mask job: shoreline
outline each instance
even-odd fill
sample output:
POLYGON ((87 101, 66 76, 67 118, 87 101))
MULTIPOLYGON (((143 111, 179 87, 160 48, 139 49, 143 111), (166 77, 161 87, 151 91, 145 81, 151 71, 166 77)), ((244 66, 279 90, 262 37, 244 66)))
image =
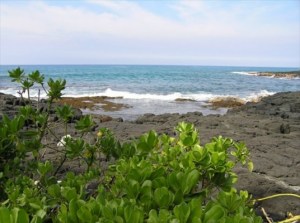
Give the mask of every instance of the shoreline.
MULTIPOLYGON (((213 137, 220 135, 231 138, 237 141, 244 141, 250 151, 254 166, 254 170, 251 174, 247 170, 237 167, 236 172, 239 178, 236 188, 240 190, 246 190, 253 195, 254 198, 259 198, 274 194, 283 193, 300 193, 300 152, 299 148, 300 144, 300 91, 297 92, 285 92, 262 98, 260 102, 249 102, 244 105, 231 109, 224 115, 209 115, 205 116, 200 112, 191 112, 184 114, 163 114, 159 115, 149 114, 145 114, 133 121, 125 121, 122 119, 113 119, 100 115, 93 115, 96 126, 93 133, 87 140, 93 140, 94 136, 100 128, 106 127, 110 129, 121 142, 132 140, 151 130, 170 135, 174 135, 174 127, 181 121, 191 122, 198 128, 200 135, 201 145, 205 144, 213 137)), ((281 198, 262 202, 258 204, 257 210, 259 213, 260 207, 264 207, 267 213, 271 215, 274 220, 284 219, 286 212, 290 211, 295 215, 300 213, 300 203, 299 199, 281 198)), ((21 106, 20 99, 8 95, 0 94, 0 115, 4 113, 13 116, 17 109, 21 106)), ((74 122, 82 116, 82 112, 77 108, 75 111, 76 119, 69 124, 70 135, 77 137, 78 136, 74 127, 74 122)), ((71 169, 80 171, 79 166, 69 163, 65 166, 65 170, 71 169)), ((47 140, 54 145, 57 145, 57 140, 49 135, 47 135, 47 140)), ((55 160, 56 154, 46 154, 45 159, 55 160)), ((56 130, 59 137, 64 135, 63 128, 57 128, 56 130)), ((51 116, 51 123, 58 125, 55 116, 51 116)))
POLYGON ((290 80, 295 79, 300 79, 300 69, 299 71, 295 71, 277 72, 273 72, 269 71, 265 72, 247 72, 249 76, 250 75, 262 77, 275 78, 282 79, 286 79, 290 80))
POLYGON ((300 70, 298 71, 281 72, 258 72, 258 76, 269 77, 279 78, 294 79, 299 79, 300 77, 300 70))
POLYGON ((63 97, 56 103, 63 105, 63 104, 67 104, 75 108, 82 109, 86 109, 95 110, 100 108, 104 111, 118 111, 123 109, 130 108, 130 106, 122 103, 116 103, 109 100, 116 99, 122 99, 122 97, 115 97, 99 96, 95 96, 93 97, 76 97, 78 98, 72 97, 63 97))
POLYGON ((177 98, 173 101, 150 101, 125 99, 122 97, 96 96, 89 97, 62 97, 57 103, 61 105, 66 104, 81 110, 84 114, 99 115, 105 115, 130 121, 133 121, 146 113, 150 113, 155 115, 159 115, 167 113, 170 114, 184 114, 197 111, 203 113, 203 115, 225 115, 229 109, 237 108, 251 102, 258 102, 266 96, 259 96, 251 98, 247 100, 239 97, 229 96, 217 96, 203 101, 199 101, 183 98, 177 98), (149 106, 148 111, 147 109, 141 110, 144 106, 149 106), (152 109, 159 106, 159 110, 152 109), (132 116, 128 116, 129 113, 132 116))

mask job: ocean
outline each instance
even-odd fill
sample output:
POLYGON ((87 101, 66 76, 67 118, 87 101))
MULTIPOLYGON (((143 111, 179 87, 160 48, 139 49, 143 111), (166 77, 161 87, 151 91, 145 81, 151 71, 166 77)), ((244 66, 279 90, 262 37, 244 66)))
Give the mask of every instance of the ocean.
MULTIPOLYGON (((256 97, 271 95, 278 92, 293 91, 300 91, 300 79, 281 79, 251 75, 251 72, 276 71, 288 71, 299 70, 299 68, 249 67, 209 66, 138 65, 26 65, 20 66, 27 73, 38 69, 44 75, 46 80, 50 78, 56 79, 59 78, 66 79, 67 83, 64 96, 76 97, 87 96, 97 96, 122 97, 122 99, 111 99, 115 102, 128 104, 131 107, 120 111, 108 112, 97 110, 90 111, 84 110, 85 113, 92 113, 105 114, 129 120, 133 120, 140 115, 146 113, 160 114, 165 113, 182 113, 198 111, 205 115, 210 114, 224 114, 227 109, 221 109, 213 110, 207 106, 207 101, 213 98, 223 96, 232 96, 241 98, 248 101, 254 100, 256 97), (188 100, 179 102, 175 99, 190 99, 188 100)), ((8 71, 17 67, 10 65, 0 65, 0 92, 18 96, 17 92, 19 89, 17 83, 12 83, 8 75, 8 71)), ((37 90, 33 90, 33 96, 37 98, 37 90)), ((42 93, 41 97, 46 97, 42 93)))

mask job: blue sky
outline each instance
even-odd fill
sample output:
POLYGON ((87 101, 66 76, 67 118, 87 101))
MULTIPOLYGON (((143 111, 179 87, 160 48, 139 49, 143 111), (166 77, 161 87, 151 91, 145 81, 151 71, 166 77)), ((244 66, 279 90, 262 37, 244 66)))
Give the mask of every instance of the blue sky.
POLYGON ((259 1, 243 0, 206 0, 138 1, 64 0, 57 1, 43 0, 0 0, 0 64, 165 64, 188 65, 263 66, 300 67, 300 0, 265 0, 259 1))

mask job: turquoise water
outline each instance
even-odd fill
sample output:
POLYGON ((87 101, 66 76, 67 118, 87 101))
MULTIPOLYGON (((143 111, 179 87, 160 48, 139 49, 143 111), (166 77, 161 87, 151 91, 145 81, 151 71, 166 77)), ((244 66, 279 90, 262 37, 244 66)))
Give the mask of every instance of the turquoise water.
MULTIPOLYGON (((297 70, 297 68, 230 67, 198 66, 163 66, 155 65, 151 66, 133 65, 27 65, 22 67, 27 72, 38 70, 45 75, 46 79, 50 78, 62 78, 67 80, 67 86, 64 92, 65 96, 71 96, 75 97, 84 96, 100 96, 123 97, 122 101, 134 107, 124 112, 115 112, 112 116, 122 116, 126 118, 148 112, 157 114, 168 112, 177 112, 182 113, 190 111, 201 111, 205 113, 222 112, 224 111, 209 111, 203 106, 207 100, 220 96, 234 96, 242 98, 246 100, 253 100, 255 97, 267 95, 285 91, 300 91, 300 79, 295 79, 291 80, 252 76, 247 72, 274 71, 288 71, 297 70), (194 99, 197 103, 175 103, 176 98, 194 99)), ((10 81, 7 71, 17 66, 0 66, 0 92, 17 95, 18 86, 10 81)), ((33 91, 33 95, 37 96, 37 91, 33 91)), ((103 111, 96 111, 100 113, 103 111)))

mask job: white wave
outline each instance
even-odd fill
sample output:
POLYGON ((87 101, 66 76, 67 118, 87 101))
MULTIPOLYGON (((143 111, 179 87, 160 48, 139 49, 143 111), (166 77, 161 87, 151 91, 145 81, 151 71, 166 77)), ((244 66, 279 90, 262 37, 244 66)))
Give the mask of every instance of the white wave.
POLYGON ((152 100, 169 101, 173 101, 180 98, 181 99, 193 100, 198 101, 204 101, 216 96, 218 95, 216 95, 208 93, 188 94, 183 94, 179 92, 175 92, 170 94, 152 94, 148 93, 142 94, 144 93, 135 93, 124 91, 116 91, 109 88, 102 92, 97 93, 81 94, 67 94, 63 96, 70 97, 78 97, 91 96, 89 97, 98 96, 117 97, 121 97, 125 99, 142 100, 140 99, 147 100, 152 100))
POLYGON ((2 88, 1 90, 0 88, 0 92, 6 94, 14 95, 15 96, 19 96, 19 94, 18 94, 16 89, 14 88, 2 88))
MULTIPOLYGON (((0 89, 0 92, 6 94, 12 95, 18 97, 20 97, 20 94, 18 93, 20 89, 12 88, 7 88, 5 89, 0 89)), ((44 91, 40 91, 40 92, 39 94, 38 90, 32 89, 30 91, 30 97, 32 98, 36 98, 40 97, 41 98, 46 98, 47 96, 47 95, 44 91)), ((24 94, 23 92, 23 97, 26 98, 27 98, 27 92, 25 92, 24 94)))
POLYGON ((271 92, 266 90, 262 90, 258 92, 249 93, 251 94, 245 96, 233 95, 223 95, 216 97, 211 98, 210 101, 213 101, 215 99, 220 99, 224 98, 224 99, 228 98, 232 98, 239 99, 246 103, 247 102, 258 102, 264 97, 270 96, 276 93, 277 92, 271 92))
MULTIPOLYGON (((286 77, 279 77, 276 79, 287 80, 300 80, 300 77, 292 77, 294 78, 286 77)), ((273 75, 273 77, 274 77, 274 76, 273 75)))
POLYGON ((230 73, 243 75, 252 76, 256 76, 259 74, 255 71, 248 72, 242 71, 235 71, 237 72, 232 72, 230 73))
POLYGON ((63 96, 70 97, 82 97, 87 96, 91 97, 96 96, 102 96, 113 97, 115 98, 120 97, 124 99, 139 100, 145 100, 168 101, 174 101, 177 99, 183 99, 196 101, 201 102, 205 102, 215 98, 225 97, 223 98, 230 97, 239 98, 247 102, 250 101, 259 101, 263 97, 269 96, 274 94, 277 92, 271 92, 266 90, 262 90, 258 92, 254 92, 249 94, 245 96, 230 94, 225 94, 223 95, 204 92, 184 94, 185 93, 176 92, 169 94, 149 94, 151 93, 141 94, 124 91, 116 91, 109 88, 103 92, 90 94, 67 94, 63 96))
MULTIPOLYGON (((141 100, 164 101, 175 101, 176 99, 180 99, 191 100, 201 102, 205 102, 215 98, 220 98, 232 97, 239 98, 247 102, 250 101, 259 101, 263 97, 275 94, 277 92, 270 92, 266 90, 262 90, 258 92, 254 92, 248 95, 244 96, 229 94, 219 95, 221 94, 214 94, 205 92, 191 93, 184 93, 176 92, 169 94, 164 94, 136 93, 125 91, 116 91, 108 88, 102 92, 95 93, 78 91, 71 91, 67 89, 63 92, 63 97, 88 97, 103 96, 115 98, 119 97, 124 99, 137 100, 141 100)), ((11 94, 18 97, 20 96, 15 88, 7 88, 5 89, 1 89, 0 92, 7 94, 11 94)), ((38 91, 34 89, 30 92, 32 98, 38 98, 38 91)), ((40 98, 46 98, 46 93, 41 91, 40 98)), ((26 98, 27 94, 22 95, 26 98)))
POLYGON ((247 96, 242 98, 244 100, 248 102, 256 102, 260 100, 261 98, 265 97, 270 96, 276 93, 277 92, 272 92, 265 90, 261 90, 260 92, 252 93, 251 94, 247 96))

